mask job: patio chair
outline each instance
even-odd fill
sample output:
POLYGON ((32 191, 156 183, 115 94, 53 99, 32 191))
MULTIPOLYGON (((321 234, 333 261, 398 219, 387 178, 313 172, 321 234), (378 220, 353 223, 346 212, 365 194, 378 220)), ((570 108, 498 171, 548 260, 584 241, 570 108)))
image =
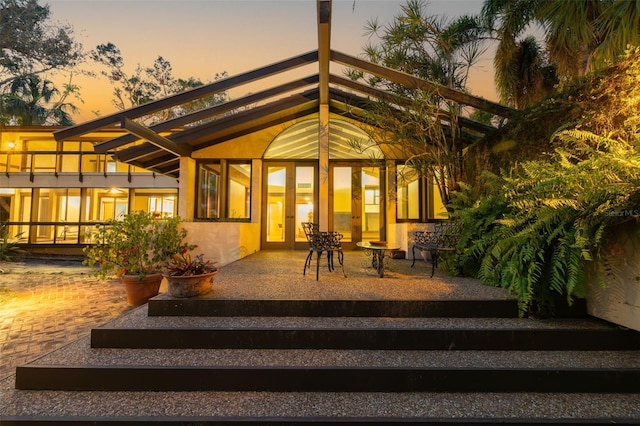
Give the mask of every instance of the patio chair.
POLYGON ((319 232, 319 225, 315 223, 311 222, 302 222, 301 225, 303 229, 306 238, 309 244, 309 252, 305 262, 304 270, 303 275, 307 268, 310 267, 310 263, 314 252, 313 249, 313 235, 319 232))
POLYGON ((306 269, 311 267, 311 262, 314 252, 317 253, 316 272, 316 280, 319 280, 319 270, 320 258, 323 252, 327 252, 327 265, 330 272, 335 271, 334 262, 334 252, 337 252, 338 261, 340 265, 344 276, 346 277, 343 261, 344 257, 340 241, 344 236, 338 232, 319 232, 318 225, 310 222, 302 223, 305 234, 310 245, 309 252, 304 265, 303 275, 306 275, 306 269))

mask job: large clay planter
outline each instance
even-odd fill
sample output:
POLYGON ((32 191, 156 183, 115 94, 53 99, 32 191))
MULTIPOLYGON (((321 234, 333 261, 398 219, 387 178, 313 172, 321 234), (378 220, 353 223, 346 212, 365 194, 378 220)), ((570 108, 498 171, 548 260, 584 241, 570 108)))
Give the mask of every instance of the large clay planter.
POLYGON ((148 302, 150 298, 158 295, 160 286, 163 278, 163 274, 148 274, 141 281, 137 275, 124 275, 120 277, 125 286, 128 304, 132 306, 140 306, 148 302))
POLYGON ((213 279, 218 270, 210 273, 200 275, 188 276, 172 276, 164 275, 168 283, 168 291, 171 296, 178 298, 183 298, 199 296, 203 295, 211 291, 213 279))

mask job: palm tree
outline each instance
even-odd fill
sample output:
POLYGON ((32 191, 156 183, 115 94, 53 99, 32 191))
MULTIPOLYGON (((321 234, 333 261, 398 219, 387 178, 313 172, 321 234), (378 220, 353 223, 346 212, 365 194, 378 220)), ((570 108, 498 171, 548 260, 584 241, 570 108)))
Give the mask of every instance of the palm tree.
POLYGON ((483 52, 481 46, 484 29, 479 19, 466 15, 453 20, 429 14, 427 9, 428 3, 423 0, 409 0, 401 7, 402 13, 386 26, 381 26, 376 19, 369 21, 364 29, 372 41, 364 47, 364 55, 372 62, 381 64, 456 89, 465 89, 469 71, 483 52))
POLYGON ((615 58, 627 49, 629 45, 636 46, 640 46, 640 1, 636 0, 628 1, 616 1, 608 7, 604 9, 602 13, 596 20, 596 29, 601 36, 602 41, 596 49, 595 56, 598 68, 607 65, 602 63, 600 58, 606 59, 615 58))
POLYGON ((68 126, 74 124, 71 116, 77 109, 73 104, 65 102, 68 96, 77 94, 78 87, 67 83, 61 93, 51 80, 42 80, 38 75, 32 74, 14 79, 10 87, 10 92, 2 95, 0 99, 0 110, 5 118, 9 118, 19 124, 27 126, 34 125, 55 125, 68 126))
POLYGON ((598 17, 602 15, 606 4, 612 2, 608 0, 588 0, 574 1, 549 0, 540 2, 537 16, 539 21, 543 23, 546 40, 550 56, 558 68, 559 75, 566 77, 581 77, 593 70, 593 57, 596 47, 602 42, 601 35, 597 33, 595 23, 598 17))
POLYGON ((499 42, 494 63, 496 70, 496 82, 499 92, 506 99, 515 97, 514 93, 506 94, 516 87, 515 66, 517 53, 523 46, 518 41, 531 26, 538 25, 543 33, 550 63, 557 67, 557 74, 561 82, 581 76, 603 67, 609 62, 615 61, 625 50, 628 44, 638 44, 640 36, 640 0, 583 0, 577 1, 555 0, 484 0, 482 15, 495 34, 499 42))
POLYGON ((547 63, 544 50, 533 36, 529 36, 517 43, 515 49, 510 55, 511 63, 505 63, 497 72, 496 78, 502 82, 497 88, 502 102, 520 109, 531 106, 550 92, 558 81, 556 75, 555 67, 547 63))

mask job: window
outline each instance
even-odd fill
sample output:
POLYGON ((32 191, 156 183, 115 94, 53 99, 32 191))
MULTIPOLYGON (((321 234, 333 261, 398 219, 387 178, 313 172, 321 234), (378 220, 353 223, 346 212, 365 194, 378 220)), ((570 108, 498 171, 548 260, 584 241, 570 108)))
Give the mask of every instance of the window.
POLYGON ((229 162, 225 160, 214 163, 203 163, 199 165, 198 176, 198 184, 197 217, 203 219, 250 219, 251 179, 251 162, 229 162))
POLYGON ((365 205, 379 205, 380 203, 380 192, 378 188, 370 189, 365 188, 365 205))
POLYGON ((414 169, 405 165, 398 165, 396 173, 397 175, 397 220, 420 220, 420 182, 419 173, 414 169))
POLYGON ((220 164, 201 164, 199 170, 198 204, 197 217, 207 219, 220 219, 219 199, 221 174, 221 168, 220 164))
POLYGON ((176 190, 170 189, 142 189, 138 188, 129 190, 133 193, 133 204, 130 211, 143 211, 156 214, 162 217, 167 218, 174 217, 177 213, 177 203, 178 195, 176 190))
POLYGON ((238 164, 230 164, 228 168, 227 213, 227 218, 236 219, 246 219, 250 218, 251 173, 251 163, 240 163, 238 164))

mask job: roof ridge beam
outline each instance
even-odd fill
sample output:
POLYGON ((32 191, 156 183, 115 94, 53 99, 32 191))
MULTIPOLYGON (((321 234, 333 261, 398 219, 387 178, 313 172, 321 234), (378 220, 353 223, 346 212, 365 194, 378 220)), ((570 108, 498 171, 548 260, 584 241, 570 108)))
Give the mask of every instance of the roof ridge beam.
POLYGON ((515 110, 506 106, 447 87, 397 70, 372 63, 337 51, 331 50, 331 60, 343 65, 351 66, 360 70, 405 86, 409 88, 434 91, 440 96, 444 98, 480 109, 502 117, 509 117, 516 112, 515 110))
POLYGON ((320 103, 324 105, 328 104, 329 100, 329 96, 328 85, 331 54, 330 42, 331 30, 332 6, 331 0, 317 0, 318 30, 318 55, 320 82, 319 81, 320 93, 320 103))

